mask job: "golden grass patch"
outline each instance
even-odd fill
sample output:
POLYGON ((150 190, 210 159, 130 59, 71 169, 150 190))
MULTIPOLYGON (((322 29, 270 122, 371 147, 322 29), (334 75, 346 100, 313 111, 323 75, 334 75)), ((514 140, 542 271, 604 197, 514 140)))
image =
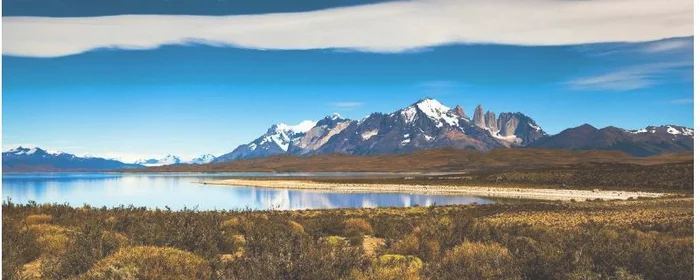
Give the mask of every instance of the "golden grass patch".
POLYGON ((683 223, 688 222, 692 223, 693 219, 693 213, 689 211, 678 211, 671 209, 605 209, 607 210, 583 211, 539 211, 508 213, 504 213, 495 215, 486 219, 486 221, 493 224, 502 225, 522 224, 562 228, 571 228, 583 224, 592 222, 613 225, 623 226, 647 224, 672 223, 683 223))
POLYGON ((208 279, 211 274, 210 268, 204 259, 192 253, 173 248, 165 247, 141 246, 137 247, 129 247, 123 248, 113 255, 101 260, 92 268, 86 273, 78 277, 81 279, 208 279))
POLYGON ((45 224, 50 223, 53 221, 53 217, 51 215, 41 214, 37 214, 35 215, 30 215, 26 217, 25 221, 27 225, 45 224))

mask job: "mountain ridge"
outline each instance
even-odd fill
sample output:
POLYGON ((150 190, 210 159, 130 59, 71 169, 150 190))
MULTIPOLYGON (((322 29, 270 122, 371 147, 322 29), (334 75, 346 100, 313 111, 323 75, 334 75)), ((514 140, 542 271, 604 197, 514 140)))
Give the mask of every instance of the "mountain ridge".
POLYGON ((37 147, 27 148, 20 146, 2 153, 2 162, 3 172, 50 172, 73 171, 108 171, 144 167, 143 165, 131 164, 121 162, 117 160, 100 158, 91 156, 81 157, 69 153, 48 151, 37 147))

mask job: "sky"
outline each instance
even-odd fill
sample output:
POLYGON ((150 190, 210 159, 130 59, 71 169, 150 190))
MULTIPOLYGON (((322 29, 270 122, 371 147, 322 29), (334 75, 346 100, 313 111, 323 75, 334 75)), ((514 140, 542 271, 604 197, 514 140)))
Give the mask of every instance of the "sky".
POLYGON ((186 158, 205 153, 220 155, 260 136, 274 123, 296 124, 304 120, 317 120, 337 112, 348 118, 359 119, 373 112, 392 112, 430 96, 451 107, 462 105, 470 116, 477 104, 495 112, 521 112, 531 117, 550 134, 588 122, 597 127, 614 126, 630 129, 666 124, 693 126, 693 34, 691 1, 628 0, 612 1, 517 0, 325 1, 289 1, 271 0, 249 1, 171 1, 3 0, 2 129, 3 150, 28 144, 67 152, 131 160, 175 154, 186 158))

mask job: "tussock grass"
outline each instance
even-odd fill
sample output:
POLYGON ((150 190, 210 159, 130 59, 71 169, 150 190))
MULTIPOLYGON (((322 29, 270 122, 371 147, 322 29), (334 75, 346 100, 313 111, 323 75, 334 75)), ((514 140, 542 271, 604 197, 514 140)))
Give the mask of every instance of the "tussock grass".
POLYGON ((283 211, 193 211, 150 210, 136 207, 98 208, 73 208, 63 205, 17 205, 9 202, 3 203, 3 279, 353 279, 692 279, 693 263, 693 198, 674 198, 667 199, 591 202, 536 202, 428 207, 283 211), (27 221, 33 214, 53 217, 48 223, 27 221))
POLYGON ((78 277, 78 279, 153 279, 208 279, 211 275, 211 271, 206 261, 202 258, 192 253, 172 248, 148 246, 141 246, 137 247, 127 247, 121 249, 113 255, 106 258, 100 261, 86 273, 78 277))

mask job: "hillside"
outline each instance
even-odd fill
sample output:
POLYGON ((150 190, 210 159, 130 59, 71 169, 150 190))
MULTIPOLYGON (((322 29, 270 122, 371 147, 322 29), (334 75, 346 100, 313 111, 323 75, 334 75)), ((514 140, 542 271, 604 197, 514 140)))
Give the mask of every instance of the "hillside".
POLYGON ((216 163, 201 165, 175 165, 126 170, 128 172, 459 172, 520 169, 533 169, 547 167, 564 166, 585 163, 624 163, 646 165, 675 162, 692 161, 693 153, 664 154, 645 158, 635 157, 619 151, 577 151, 553 149, 533 149, 527 148, 509 149, 503 148, 484 152, 446 148, 428 150, 419 151, 409 154, 396 154, 365 156, 356 156, 336 154, 328 154, 305 157, 289 155, 281 155, 264 158, 245 159, 232 162, 216 163))

